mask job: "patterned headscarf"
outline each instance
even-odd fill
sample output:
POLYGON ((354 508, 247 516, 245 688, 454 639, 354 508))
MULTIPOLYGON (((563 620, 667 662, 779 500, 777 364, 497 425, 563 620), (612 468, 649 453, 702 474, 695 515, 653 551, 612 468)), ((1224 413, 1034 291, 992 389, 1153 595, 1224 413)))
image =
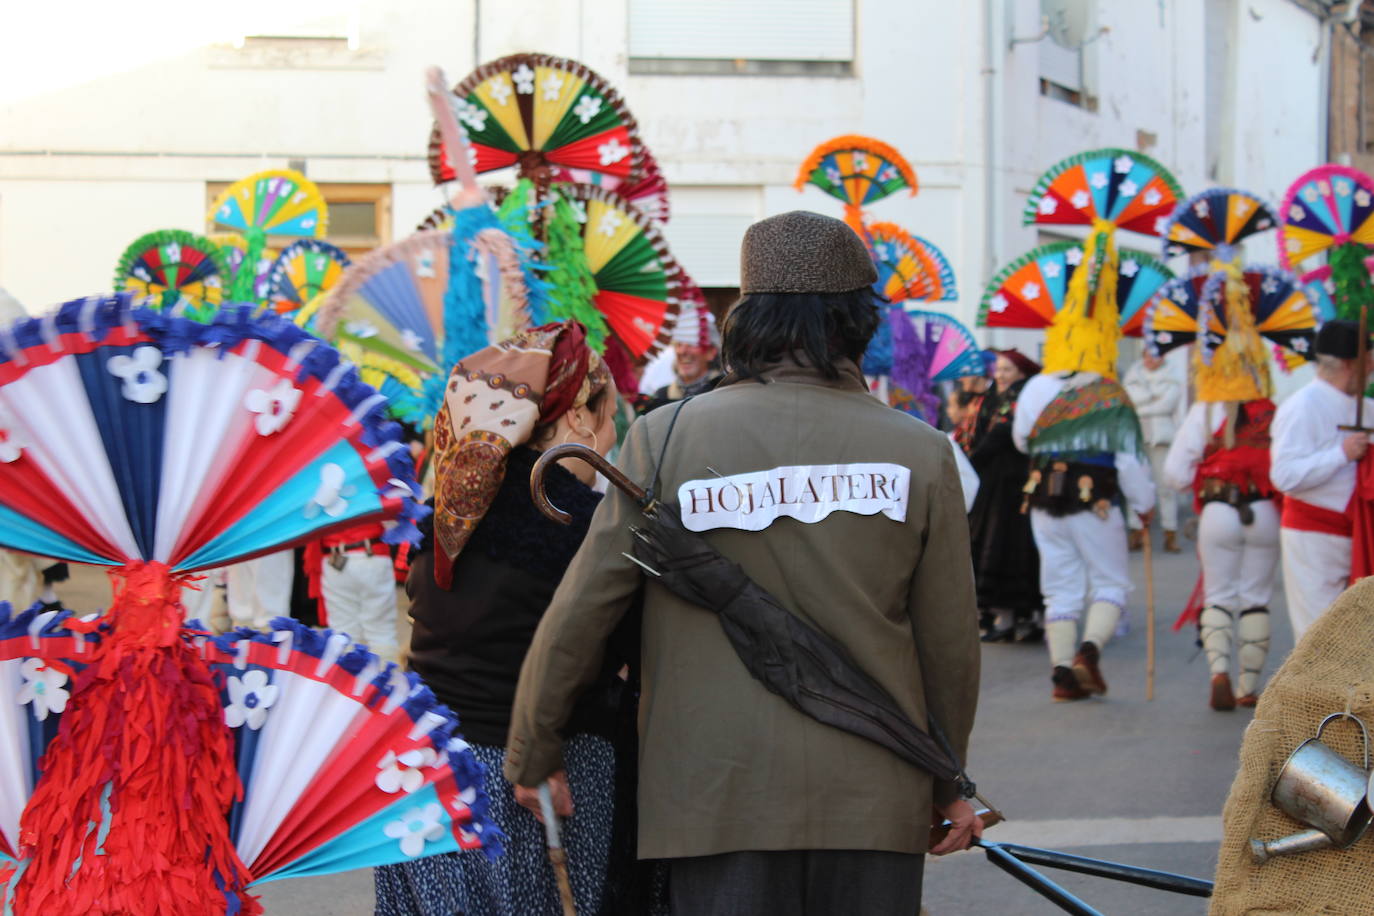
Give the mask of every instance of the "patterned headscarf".
POLYGON ((530 329, 480 350, 461 361, 452 371, 434 427, 435 477, 435 579, 442 588, 452 588, 452 566, 501 487, 510 450, 529 441, 535 429, 586 403, 610 382, 610 374, 601 358, 587 346, 584 326, 573 320, 530 329))

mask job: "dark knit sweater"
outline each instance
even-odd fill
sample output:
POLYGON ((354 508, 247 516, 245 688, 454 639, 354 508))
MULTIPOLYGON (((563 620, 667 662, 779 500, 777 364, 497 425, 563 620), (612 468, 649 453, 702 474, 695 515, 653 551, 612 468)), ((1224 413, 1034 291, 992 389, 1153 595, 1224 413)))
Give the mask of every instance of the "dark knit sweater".
MULTIPOLYGON (((512 451, 504 481, 490 508, 455 561, 452 592, 440 588, 434 581, 432 543, 429 533, 413 561, 407 584, 413 628, 409 664, 438 697, 458 714, 461 732, 471 742, 504 747, 519 670, 536 628, 562 576, 585 535, 600 496, 556 464, 545 477, 550 501, 573 516, 572 524, 563 526, 545 517, 534 506, 529 494, 529 476, 539 453, 524 447, 512 451)), ((568 731, 609 735, 613 728, 605 691, 593 688, 583 699, 568 731)), ((618 669, 622 661, 608 657, 607 665, 618 669)))

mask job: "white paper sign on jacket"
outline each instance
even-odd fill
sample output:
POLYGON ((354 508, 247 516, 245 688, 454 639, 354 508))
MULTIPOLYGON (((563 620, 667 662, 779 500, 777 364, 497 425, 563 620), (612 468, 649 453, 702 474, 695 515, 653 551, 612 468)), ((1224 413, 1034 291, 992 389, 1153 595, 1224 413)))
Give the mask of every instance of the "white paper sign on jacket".
POLYGON ((910 469, 890 463, 861 463, 838 465, 789 466, 728 476, 686 481, 678 489, 678 500, 685 528, 697 532, 721 528, 762 531, 779 517, 790 517, 807 524, 819 522, 838 510, 864 515, 882 514, 901 523, 906 519, 910 478, 910 469))

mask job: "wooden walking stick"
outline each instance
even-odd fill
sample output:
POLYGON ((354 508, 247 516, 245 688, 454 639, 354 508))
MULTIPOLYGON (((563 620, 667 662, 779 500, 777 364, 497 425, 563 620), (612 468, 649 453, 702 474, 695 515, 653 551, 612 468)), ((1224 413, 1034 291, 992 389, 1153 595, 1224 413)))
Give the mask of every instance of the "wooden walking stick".
POLYGON ((554 871, 559 891, 564 916, 577 916, 567 865, 566 851, 562 846, 557 816, 555 812, 548 781, 539 785, 539 799, 545 827, 549 858, 554 871))
POLYGON ((1148 522, 1144 524, 1143 552, 1146 596, 1147 665, 1146 701, 1154 701, 1155 653, 1155 606, 1152 561, 1151 528, 1148 522))

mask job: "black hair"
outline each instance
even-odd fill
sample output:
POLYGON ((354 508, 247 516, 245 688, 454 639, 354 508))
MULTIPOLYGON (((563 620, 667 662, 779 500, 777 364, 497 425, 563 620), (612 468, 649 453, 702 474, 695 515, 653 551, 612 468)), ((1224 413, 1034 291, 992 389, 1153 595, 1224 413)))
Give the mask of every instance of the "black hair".
POLYGON ((723 323, 721 360, 732 374, 742 378, 758 378, 765 369, 795 353, 829 379, 839 378, 836 361, 844 358, 859 363, 881 320, 880 296, 868 286, 860 289, 841 293, 760 293, 745 296, 731 308, 723 323))

